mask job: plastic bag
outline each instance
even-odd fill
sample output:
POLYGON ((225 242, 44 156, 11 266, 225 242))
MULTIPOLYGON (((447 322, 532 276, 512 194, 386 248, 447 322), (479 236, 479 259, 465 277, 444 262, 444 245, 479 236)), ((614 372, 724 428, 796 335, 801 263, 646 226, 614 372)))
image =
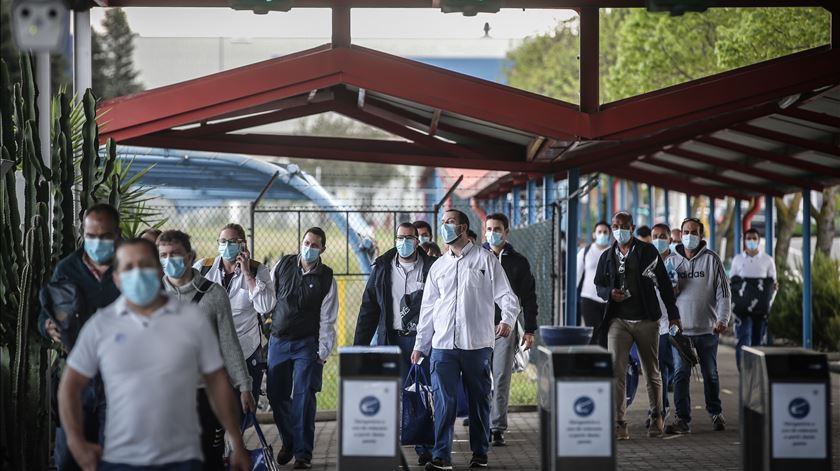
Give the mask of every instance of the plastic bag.
POLYGON ((421 445, 434 446, 434 414, 431 382, 425 371, 420 365, 412 364, 406 378, 402 393, 402 418, 400 436, 400 444, 405 445, 421 445))

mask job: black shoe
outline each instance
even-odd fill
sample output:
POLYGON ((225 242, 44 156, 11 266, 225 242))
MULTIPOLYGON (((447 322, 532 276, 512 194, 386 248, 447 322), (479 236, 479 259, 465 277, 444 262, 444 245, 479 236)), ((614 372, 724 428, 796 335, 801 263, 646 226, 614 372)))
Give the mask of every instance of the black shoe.
POLYGON ((495 446, 505 446, 506 444, 504 436, 504 432, 500 431, 494 431, 492 434, 492 445, 495 446))
POLYGON ((288 451, 281 448, 278 453, 276 458, 279 465, 285 465, 291 461, 294 456, 292 451, 288 451))
POLYGON ((445 462, 441 459, 434 459, 425 465, 425 471, 451 471, 452 467, 451 463, 445 462))
POLYGON ((665 434, 687 434, 692 432, 688 423, 681 419, 677 418, 672 424, 668 425, 665 429, 665 434))
POLYGON ((423 466, 432 461, 432 457, 431 454, 425 453, 423 454, 418 456, 418 465, 423 466))
POLYGON ((488 462, 487 455, 481 455, 473 454, 470 463, 469 468, 487 468, 488 462))
POLYGON ((462 424, 464 425, 462 426, 468 427, 470 422, 469 419, 470 418, 464 418, 462 424))
POLYGON ((301 459, 296 459, 294 464, 293 469, 311 469, 312 467, 311 463, 309 460, 301 459))
POLYGON ((724 431, 725 429, 725 420, 723 414, 717 414, 719 415, 714 415, 712 418, 712 422, 714 431, 724 431))

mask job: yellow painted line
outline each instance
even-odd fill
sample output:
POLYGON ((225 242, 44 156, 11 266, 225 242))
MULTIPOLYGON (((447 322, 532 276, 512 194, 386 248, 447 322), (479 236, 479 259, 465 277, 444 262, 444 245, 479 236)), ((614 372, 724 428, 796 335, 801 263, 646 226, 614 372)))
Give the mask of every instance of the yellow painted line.
POLYGON ((337 278, 336 282, 338 293, 338 303, 337 328, 339 331, 337 336, 339 339, 339 346, 349 345, 348 336, 348 327, 346 323, 346 311, 345 307, 346 303, 345 297, 346 293, 346 280, 342 278, 337 278))

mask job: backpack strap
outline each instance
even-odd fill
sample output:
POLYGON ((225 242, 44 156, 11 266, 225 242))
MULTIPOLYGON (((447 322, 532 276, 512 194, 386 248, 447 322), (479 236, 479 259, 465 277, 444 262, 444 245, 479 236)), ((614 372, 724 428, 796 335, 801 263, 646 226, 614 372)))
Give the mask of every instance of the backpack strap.
POLYGON ((586 258, 588 253, 591 248, 592 244, 590 243, 585 246, 584 250, 582 263, 581 272, 581 280, 578 284, 577 289, 577 293, 578 301, 580 298, 580 294, 582 290, 582 287, 585 275, 586 258))
POLYGON ((204 279, 203 283, 198 288, 196 293, 191 300, 191 303, 198 304, 203 297, 206 292, 212 287, 213 282, 208 279, 204 279))
POLYGON ((213 266, 213 264, 215 260, 214 258, 204 258, 202 261, 202 265, 200 270, 200 274, 205 277, 207 273, 208 273, 213 266))

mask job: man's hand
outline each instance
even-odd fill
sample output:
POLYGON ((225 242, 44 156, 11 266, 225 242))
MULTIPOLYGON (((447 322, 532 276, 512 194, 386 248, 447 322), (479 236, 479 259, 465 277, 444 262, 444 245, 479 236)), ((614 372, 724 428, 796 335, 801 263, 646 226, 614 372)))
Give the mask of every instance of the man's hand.
POLYGON ((47 333, 52 340, 57 343, 61 343, 61 335, 57 325, 51 318, 47 318, 45 322, 45 329, 47 333))
POLYGON ((714 335, 715 334, 720 334, 724 333, 727 329, 727 327, 725 323, 721 322, 717 322, 713 330, 714 335))
POLYGON ((234 440, 238 443, 234 443, 232 452, 230 458, 230 471, 251 471, 251 466, 250 457, 245 448, 240 436, 238 440, 234 440))
POLYGON ((682 326, 681 321, 680 319, 676 319, 674 320, 669 320, 669 327, 672 325, 676 325, 679 329, 681 331, 683 330, 682 326))
POLYGON ((507 337, 511 334, 512 330, 512 327, 504 322, 500 322, 496 329, 495 333, 496 337, 507 337))
POLYGON ((612 289, 611 292, 611 297, 613 301, 618 302, 623 302, 626 298, 626 296, 622 290, 616 289, 612 289))
POLYGON ((323 365, 326 363, 326 360, 322 359, 319 356, 317 359, 318 364, 323 365))
POLYGON ((257 408, 255 399, 251 392, 252 391, 242 391, 240 394, 240 399, 242 407, 244 412, 256 412, 257 408))
POLYGON ((525 333, 523 336, 521 346, 524 346, 523 351, 526 351, 533 347, 534 339, 534 334, 530 333, 525 333))
POLYGON ((96 471, 101 459, 102 453, 102 449, 100 445, 88 442, 82 438, 81 439, 68 441, 68 446, 79 467, 84 471, 96 471))
POLYGON ((420 351, 416 350, 414 350, 411 355, 411 363, 414 364, 418 364, 422 358, 424 354, 420 351))

